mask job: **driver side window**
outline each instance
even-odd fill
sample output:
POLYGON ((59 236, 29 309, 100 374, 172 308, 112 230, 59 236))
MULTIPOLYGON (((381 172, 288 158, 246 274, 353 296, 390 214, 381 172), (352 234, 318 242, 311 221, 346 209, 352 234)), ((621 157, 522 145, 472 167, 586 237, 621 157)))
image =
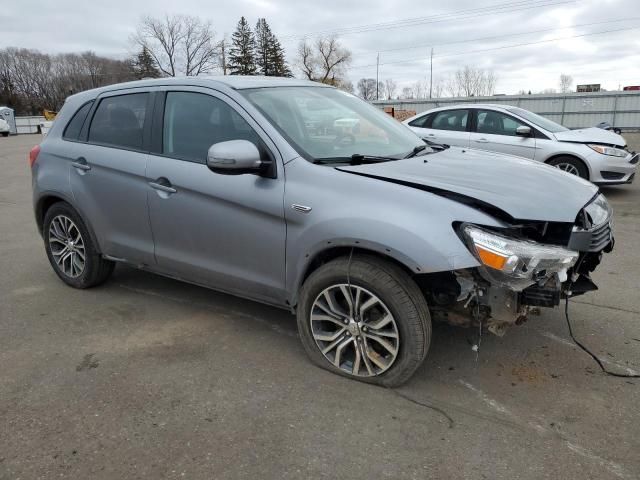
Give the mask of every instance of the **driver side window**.
POLYGON ((236 111, 223 101, 210 95, 192 92, 168 92, 166 96, 163 129, 163 154, 180 159, 202 163, 206 163, 208 148, 215 143, 241 139, 250 141, 260 148, 259 137, 253 129, 236 111))
POLYGON ((507 115, 500 112, 487 110, 479 110, 477 116, 477 132, 480 133, 500 135, 513 136, 517 136, 516 129, 520 126, 526 125, 507 115))

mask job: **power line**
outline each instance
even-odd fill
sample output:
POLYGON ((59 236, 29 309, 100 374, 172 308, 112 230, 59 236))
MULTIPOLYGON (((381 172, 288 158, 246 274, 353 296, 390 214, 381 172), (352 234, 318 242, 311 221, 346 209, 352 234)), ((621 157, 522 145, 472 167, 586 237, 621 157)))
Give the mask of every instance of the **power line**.
POLYGON ((365 50, 362 52, 377 52, 382 53, 405 50, 420 49, 427 47, 438 47, 456 44, 470 43, 479 41, 490 40, 519 36, 524 36, 537 33, 541 33, 559 30, 564 30, 572 28, 576 28, 629 21, 640 20, 640 17, 630 17, 604 21, 581 24, 571 25, 563 27, 556 27, 537 30, 499 35, 483 37, 439 43, 412 44, 408 46, 391 48, 382 50, 378 49, 372 50, 365 50))
POLYGON ((330 35, 345 35, 369 32, 378 30, 398 28, 414 26, 426 24, 475 18, 480 16, 493 15, 503 13, 509 13, 549 6, 555 6, 570 3, 575 3, 576 0, 518 0, 474 9, 468 9, 447 13, 423 17, 414 17, 388 22, 312 32, 302 35, 287 35, 279 37, 282 39, 298 39, 307 38, 311 36, 330 35))
MULTIPOLYGON (((578 38, 590 36, 638 29, 640 26, 634 26, 632 27, 594 32, 577 35, 561 37, 533 42, 529 42, 509 45, 484 49, 471 50, 460 52, 456 52, 434 55, 434 57, 439 58, 464 55, 483 52, 501 50, 505 49, 553 42, 568 39, 578 38)), ((424 57, 387 62, 381 62, 380 65, 386 65, 406 63, 410 63, 427 60, 428 59, 424 57)), ((360 65, 349 67, 353 69, 369 67, 373 65, 369 64, 370 65, 360 65)))

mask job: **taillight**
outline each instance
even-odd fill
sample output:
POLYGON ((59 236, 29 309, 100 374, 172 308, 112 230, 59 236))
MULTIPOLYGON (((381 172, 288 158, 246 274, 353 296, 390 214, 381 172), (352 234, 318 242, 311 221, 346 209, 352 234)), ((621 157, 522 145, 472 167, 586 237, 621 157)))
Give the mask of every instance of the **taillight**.
POLYGON ((39 145, 35 145, 30 151, 29 154, 29 165, 31 169, 36 161, 41 149, 39 145))

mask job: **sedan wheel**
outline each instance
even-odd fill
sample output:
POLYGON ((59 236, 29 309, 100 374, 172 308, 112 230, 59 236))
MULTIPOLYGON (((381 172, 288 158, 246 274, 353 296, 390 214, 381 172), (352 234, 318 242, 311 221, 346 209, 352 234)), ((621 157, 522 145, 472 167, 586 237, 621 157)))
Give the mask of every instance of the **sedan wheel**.
POLYGON ((567 163, 558 163, 555 168, 558 168, 568 173, 570 173, 574 175, 580 176, 580 174, 577 168, 573 164, 567 163))
POLYGON ((589 172, 586 165, 580 160, 574 157, 568 156, 562 156, 552 159, 549 163, 550 165, 568 173, 569 173, 588 180, 589 178, 589 172))
POLYGON ((81 233, 78 228, 72 220, 66 216, 62 215, 57 215, 51 222, 49 228, 49 241, 51 252, 57 265, 64 274, 71 278, 76 278, 84 272, 86 254, 84 241, 81 233))
POLYGON ((397 358, 400 342, 397 324, 389 309, 380 298, 362 287, 345 284, 336 284, 325 289, 316 298, 311 309, 310 320, 311 331, 316 344, 326 359, 336 367, 354 376, 375 376, 387 371, 397 358))

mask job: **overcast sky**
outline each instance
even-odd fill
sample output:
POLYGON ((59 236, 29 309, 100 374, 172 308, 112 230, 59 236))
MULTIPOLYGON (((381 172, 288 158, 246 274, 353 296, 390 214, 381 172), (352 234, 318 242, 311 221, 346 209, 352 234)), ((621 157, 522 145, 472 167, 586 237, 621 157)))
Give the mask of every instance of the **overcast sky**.
POLYGON ((353 57, 349 75, 354 84, 361 77, 376 77, 376 54, 380 52, 380 79, 393 78, 402 86, 428 78, 430 45, 434 48, 434 80, 444 80, 457 69, 467 65, 495 70, 498 77, 497 92, 510 94, 522 89, 536 91, 557 87, 561 72, 572 75, 576 83, 601 83, 604 88, 612 90, 625 85, 640 85, 640 0, 479 0, 418 1, 400 0, 371 0, 363 1, 327 0, 302 2, 298 0, 238 0, 230 1, 192 0, 106 0, 6 0, 0 9, 0 47, 12 46, 32 48, 51 53, 92 50, 101 55, 123 58, 132 52, 129 38, 142 15, 162 16, 166 13, 188 14, 211 20, 219 38, 232 33, 240 16, 244 15, 253 26, 259 17, 265 17, 286 48, 289 61, 294 64, 296 45, 304 35, 352 28, 339 36, 342 43, 352 51, 353 57))

